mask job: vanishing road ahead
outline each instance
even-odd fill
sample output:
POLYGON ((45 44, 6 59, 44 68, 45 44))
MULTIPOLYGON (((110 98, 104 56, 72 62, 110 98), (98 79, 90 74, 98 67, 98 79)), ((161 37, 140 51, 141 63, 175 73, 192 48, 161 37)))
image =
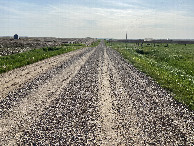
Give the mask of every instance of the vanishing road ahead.
POLYGON ((115 50, 106 47, 102 40, 98 47, 90 48, 85 48, 44 60, 22 68, 0 75, 0 145, 74 145, 169 145, 194 145, 194 112, 188 110, 182 104, 176 103, 170 95, 149 77, 139 71, 122 58, 115 50))

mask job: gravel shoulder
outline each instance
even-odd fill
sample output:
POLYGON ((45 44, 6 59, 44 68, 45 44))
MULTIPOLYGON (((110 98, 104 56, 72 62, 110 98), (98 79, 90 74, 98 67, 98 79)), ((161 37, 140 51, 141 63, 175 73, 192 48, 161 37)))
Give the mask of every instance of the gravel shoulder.
MULTIPOLYGON (((117 51, 105 47, 103 40, 96 48, 87 48, 56 57, 50 61, 37 63, 36 70, 31 66, 28 75, 27 71, 23 70, 24 78, 21 82, 16 79, 17 75, 15 75, 8 80, 10 72, 7 75, 1 76, 10 82, 19 82, 20 86, 18 85, 14 86, 15 90, 7 93, 12 90, 9 84, 2 80, 0 82, 8 86, 8 90, 4 94, 0 102, 0 138, 1 136, 0 145, 100 145, 190 145, 194 145, 194 113, 185 108, 182 104, 178 103, 164 90, 143 73, 139 71, 122 58, 117 51), (39 69, 41 65, 43 69, 39 69)), ((5 90, 5 86, 0 86, 1 91, 5 90)), ((18 75, 22 73, 18 69, 18 75)))

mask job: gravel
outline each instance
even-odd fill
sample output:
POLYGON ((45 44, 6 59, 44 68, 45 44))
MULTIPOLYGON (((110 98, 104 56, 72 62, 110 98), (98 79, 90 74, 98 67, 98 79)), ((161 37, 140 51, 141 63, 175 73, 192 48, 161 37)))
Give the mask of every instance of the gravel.
POLYGON ((32 81, 22 84, 22 87, 16 89, 3 97, 0 103, 1 108, 0 127, 1 145, 94 145, 194 145, 194 112, 189 110, 183 105, 176 102, 170 94, 159 86, 149 77, 139 71, 120 56, 118 52, 104 46, 103 40, 98 47, 93 48, 89 48, 74 55, 68 59, 43 73, 36 76, 32 81))
POLYGON ((92 50, 89 48, 88 48, 83 52, 78 53, 80 54, 76 54, 64 62, 63 62, 58 66, 52 68, 46 72, 40 74, 36 77, 30 82, 26 82, 26 83, 22 85, 23 86, 11 92, 9 92, 9 94, 0 101, 0 109, 1 109, 0 113, 0 117, 3 116, 4 113, 13 106, 17 106, 17 102, 18 102, 24 98, 33 91, 38 89, 38 87, 44 84, 45 84, 46 81, 53 77, 58 75, 59 74, 66 68, 74 63, 80 58, 90 51, 92 50))

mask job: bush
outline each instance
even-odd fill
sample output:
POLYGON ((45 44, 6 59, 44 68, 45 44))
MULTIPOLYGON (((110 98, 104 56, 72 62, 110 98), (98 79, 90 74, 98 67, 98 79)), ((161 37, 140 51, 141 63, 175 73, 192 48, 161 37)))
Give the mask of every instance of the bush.
POLYGON ((141 49, 136 49, 136 52, 140 54, 148 54, 150 53, 141 49))

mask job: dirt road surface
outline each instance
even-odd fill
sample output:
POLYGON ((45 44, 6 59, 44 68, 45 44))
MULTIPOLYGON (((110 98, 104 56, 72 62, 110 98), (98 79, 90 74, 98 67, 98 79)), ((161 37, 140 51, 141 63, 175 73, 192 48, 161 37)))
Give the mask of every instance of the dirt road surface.
POLYGON ((187 109, 182 104, 178 103, 163 89, 158 85, 149 77, 139 71, 122 58, 116 51, 105 47, 103 40, 97 47, 91 48, 85 48, 65 54, 61 55, 0 75, 0 145, 97 145, 103 145, 107 146, 122 145, 194 145, 194 112, 187 109))

